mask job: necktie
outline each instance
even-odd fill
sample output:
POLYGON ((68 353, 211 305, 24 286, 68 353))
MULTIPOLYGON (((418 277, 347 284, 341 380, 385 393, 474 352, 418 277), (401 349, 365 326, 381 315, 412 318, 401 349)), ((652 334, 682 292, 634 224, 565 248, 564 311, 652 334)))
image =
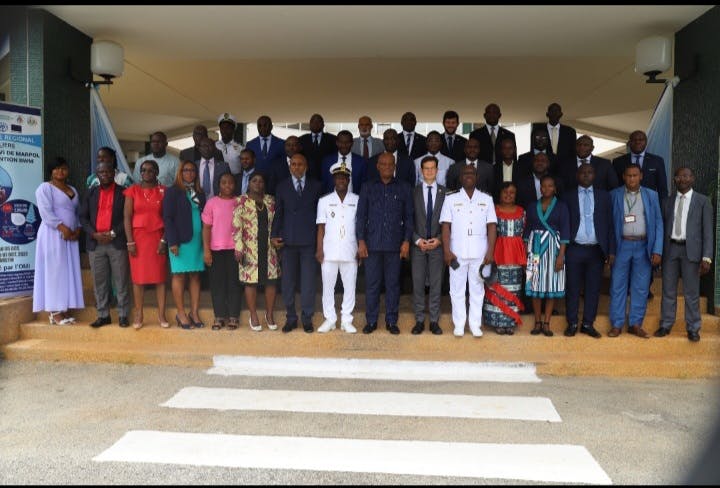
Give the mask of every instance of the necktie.
POLYGON ((448 137, 448 149, 451 154, 453 150, 453 137, 454 136, 450 135, 448 137))
POLYGON ((318 149, 319 145, 319 135, 317 134, 315 134, 313 135, 314 139, 313 144, 315 149, 318 149))
POLYGON ((635 164, 636 164, 641 167, 642 167, 641 162, 641 156, 639 155, 634 156, 636 157, 635 164))
POLYGON ((210 180, 209 161, 205 161, 205 164, 203 172, 202 185, 203 190, 205 194, 209 197, 212 189, 210 180))
POLYGON ((674 220, 674 231, 673 235, 676 237, 681 237, 682 218, 683 210, 683 205, 685 196, 683 195, 679 197, 679 201, 677 209, 674 220))
POLYGON ((476 168, 475 162, 470 162, 469 164, 474 168, 476 168))
POLYGON ((267 138, 263 138, 262 141, 263 141, 262 146, 262 153, 264 158, 267 158, 267 138))
POLYGON ((369 153, 368 142, 367 138, 363 138, 363 154, 362 154, 364 159, 368 159, 369 157, 369 153))
POLYGON ((297 179, 297 184, 296 189, 299 197, 302 197, 302 183, 300 179, 297 179))
POLYGON ((590 228, 592 214, 590 213, 591 203, 590 194, 590 190, 586 188, 587 189, 583 189, 584 209, 584 218, 585 216, 584 222, 585 236, 588 237, 591 235, 591 226, 590 228))
POLYGON ((495 126, 491 127, 491 141, 494 148, 496 141, 495 126))
POLYGON ((345 163, 346 161, 346 155, 342 155, 342 159, 341 157, 342 161, 340 162, 345 163))
POLYGON ((433 208, 432 189, 431 185, 427 187, 428 191, 426 215, 426 233, 427 239, 431 239, 431 231, 433 208))
POLYGON ((551 130, 551 146, 553 153, 557 155, 557 150, 558 138, 557 134, 558 128, 556 127, 552 127, 551 130))
POLYGON ((587 159, 581 159, 581 164, 588 164, 588 163, 587 159))
POLYGON ((408 150, 408 153, 410 153, 411 139, 411 134, 408 134, 407 137, 406 146, 408 150))

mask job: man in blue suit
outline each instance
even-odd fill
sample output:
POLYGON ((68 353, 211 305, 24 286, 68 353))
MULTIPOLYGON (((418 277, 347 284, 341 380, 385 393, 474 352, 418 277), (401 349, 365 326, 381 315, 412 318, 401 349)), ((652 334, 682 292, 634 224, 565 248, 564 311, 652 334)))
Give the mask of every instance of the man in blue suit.
POLYGON ((336 163, 345 163, 346 167, 350 170, 352 175, 350 184, 348 191, 354 193, 359 194, 363 183, 366 178, 366 166, 367 162, 363 157, 358 154, 350 152, 354 141, 351 131, 341 130, 336 137, 336 142, 337 152, 326 156, 322 159, 321 171, 322 193, 325 194, 332 192, 335 188, 334 179, 330 169, 336 163))
POLYGON ((610 319, 612 328, 608 334, 609 338, 619 336, 625 321, 625 313, 628 282, 630 282, 630 307, 628 332, 642 338, 649 338, 649 334, 641 327, 646 311, 651 268, 660 264, 663 250, 663 221, 657 192, 641 186, 642 172, 639 166, 632 164, 624 169, 623 176, 624 186, 611 190, 612 218, 617 252, 615 256, 611 254, 608 259, 612 269, 610 289, 610 319))
POLYGON ((307 161, 304 155, 298 153, 291 157, 290 168, 291 177, 279 182, 276 192, 276 209, 272 225, 271 242, 276 249, 282 248, 281 257, 281 281, 282 295, 286 308, 286 323, 282 329, 285 334, 297 328, 298 318, 295 308, 295 297, 296 283, 300 282, 301 305, 302 313, 301 317, 304 331, 310 333, 314 331, 312 320, 314 314, 316 283, 318 272, 315 256, 316 246, 316 226, 317 206, 321 193, 320 182, 307 177, 307 161))
POLYGON ((578 187, 566 192, 563 198, 568 207, 570 219, 571 239, 565 253, 566 275, 566 311, 567 327, 563 335, 570 337, 574 336, 578 329, 578 309, 580 294, 580 288, 584 283, 584 297, 583 318, 580 332, 599 339, 601 335, 593 326, 597 313, 600 290, 600 279, 604 265, 609 255, 615 255, 615 245, 614 228, 610 224, 611 206, 609 194, 604 190, 592 187, 595 174, 593 166, 589 164, 582 164, 577 171, 578 187))
POLYGON ((258 137, 254 138, 248 142, 246 147, 253 150, 256 156, 255 165, 258 171, 262 172, 267 174, 271 162, 284 154, 284 140, 275 136, 271 133, 273 126, 270 116, 262 115, 257 120, 258 137))

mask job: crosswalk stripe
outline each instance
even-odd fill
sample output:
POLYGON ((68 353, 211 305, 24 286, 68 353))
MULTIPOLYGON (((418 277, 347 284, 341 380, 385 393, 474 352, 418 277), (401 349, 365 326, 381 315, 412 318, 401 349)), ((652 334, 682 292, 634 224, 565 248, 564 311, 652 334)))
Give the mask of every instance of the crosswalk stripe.
POLYGON ((287 390, 263 390, 193 387, 185 387, 161 406, 173 408, 186 408, 224 410, 252 410, 369 415, 467 418, 480 419, 501 419, 561 422, 561 418, 549 398, 513 396, 483 396, 386 392, 295 391, 287 390))
POLYGON ((286 357, 279 358, 266 357, 218 355, 214 357, 214 367, 208 370, 207 374, 220 375, 307 377, 370 379, 377 380, 430 381, 517 382, 535 383, 542 381, 536 374, 535 365, 530 363, 499 363, 390 360, 286 357))
POLYGON ((448 442, 385 440, 210 434, 149 431, 130 431, 108 449, 92 459, 98 462, 135 462, 247 468, 350 472, 463 477, 567 483, 609 484, 613 482, 584 447, 575 445, 457 443, 448 442))

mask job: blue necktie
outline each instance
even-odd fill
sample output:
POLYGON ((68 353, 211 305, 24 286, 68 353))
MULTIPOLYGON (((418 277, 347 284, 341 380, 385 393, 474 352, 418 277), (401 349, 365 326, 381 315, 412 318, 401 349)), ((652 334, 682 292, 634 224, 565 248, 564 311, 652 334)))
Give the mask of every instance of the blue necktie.
POLYGON ((212 188, 210 180, 209 161, 205 161, 205 166, 203 172, 202 187, 204 192, 206 196, 210 196, 212 188))
POLYGON ((636 159, 635 164, 636 164, 641 167, 642 167, 641 162, 641 156, 639 155, 635 155, 636 159))
POLYGON ((262 138, 263 143, 262 146, 262 150, 263 158, 267 158, 267 153, 268 155, 267 148, 267 138, 262 138))
POLYGON ((299 197, 302 197, 302 184, 300 179, 297 180, 297 185, 296 189, 299 197))
POLYGON ((431 239, 431 230, 433 209, 432 188, 431 186, 428 186, 428 191, 426 215, 426 231, 427 239, 431 239))
POLYGON ((591 223, 592 213, 590 212, 591 206, 590 189, 583 189, 584 197, 584 223, 585 237, 588 238, 591 236, 591 223))

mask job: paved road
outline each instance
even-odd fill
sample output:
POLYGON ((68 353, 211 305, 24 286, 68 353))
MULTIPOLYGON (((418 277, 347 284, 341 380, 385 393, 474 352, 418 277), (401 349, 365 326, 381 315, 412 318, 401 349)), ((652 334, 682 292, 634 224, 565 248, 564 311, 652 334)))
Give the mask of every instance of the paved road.
MULTIPOLYGON (((212 375, 201 369, 136 365, 0 361, 0 484, 439 484, 526 484, 530 482, 512 478, 430 476, 293 469, 262 469, 92 460, 132 431, 170 432, 311 438, 399 440, 411 442, 440 441, 454 443, 538 444, 549 453, 558 445, 583 446, 614 484, 676 484, 684 482, 711 436, 720 408, 720 390, 716 381, 545 377, 535 383, 381 381, 354 379, 301 378, 212 375), (387 392, 441 395, 536 397, 548 398, 562 421, 552 421, 343 414, 249 410, 222 410, 161 407, 186 387, 322 392, 387 392)), ((366 452, 368 463, 375 462, 380 453, 366 452)), ((321 450, 312 454, 320 459, 333 454, 321 450)), ((221 452, 217 458, 232 457, 232 453, 221 452)))

